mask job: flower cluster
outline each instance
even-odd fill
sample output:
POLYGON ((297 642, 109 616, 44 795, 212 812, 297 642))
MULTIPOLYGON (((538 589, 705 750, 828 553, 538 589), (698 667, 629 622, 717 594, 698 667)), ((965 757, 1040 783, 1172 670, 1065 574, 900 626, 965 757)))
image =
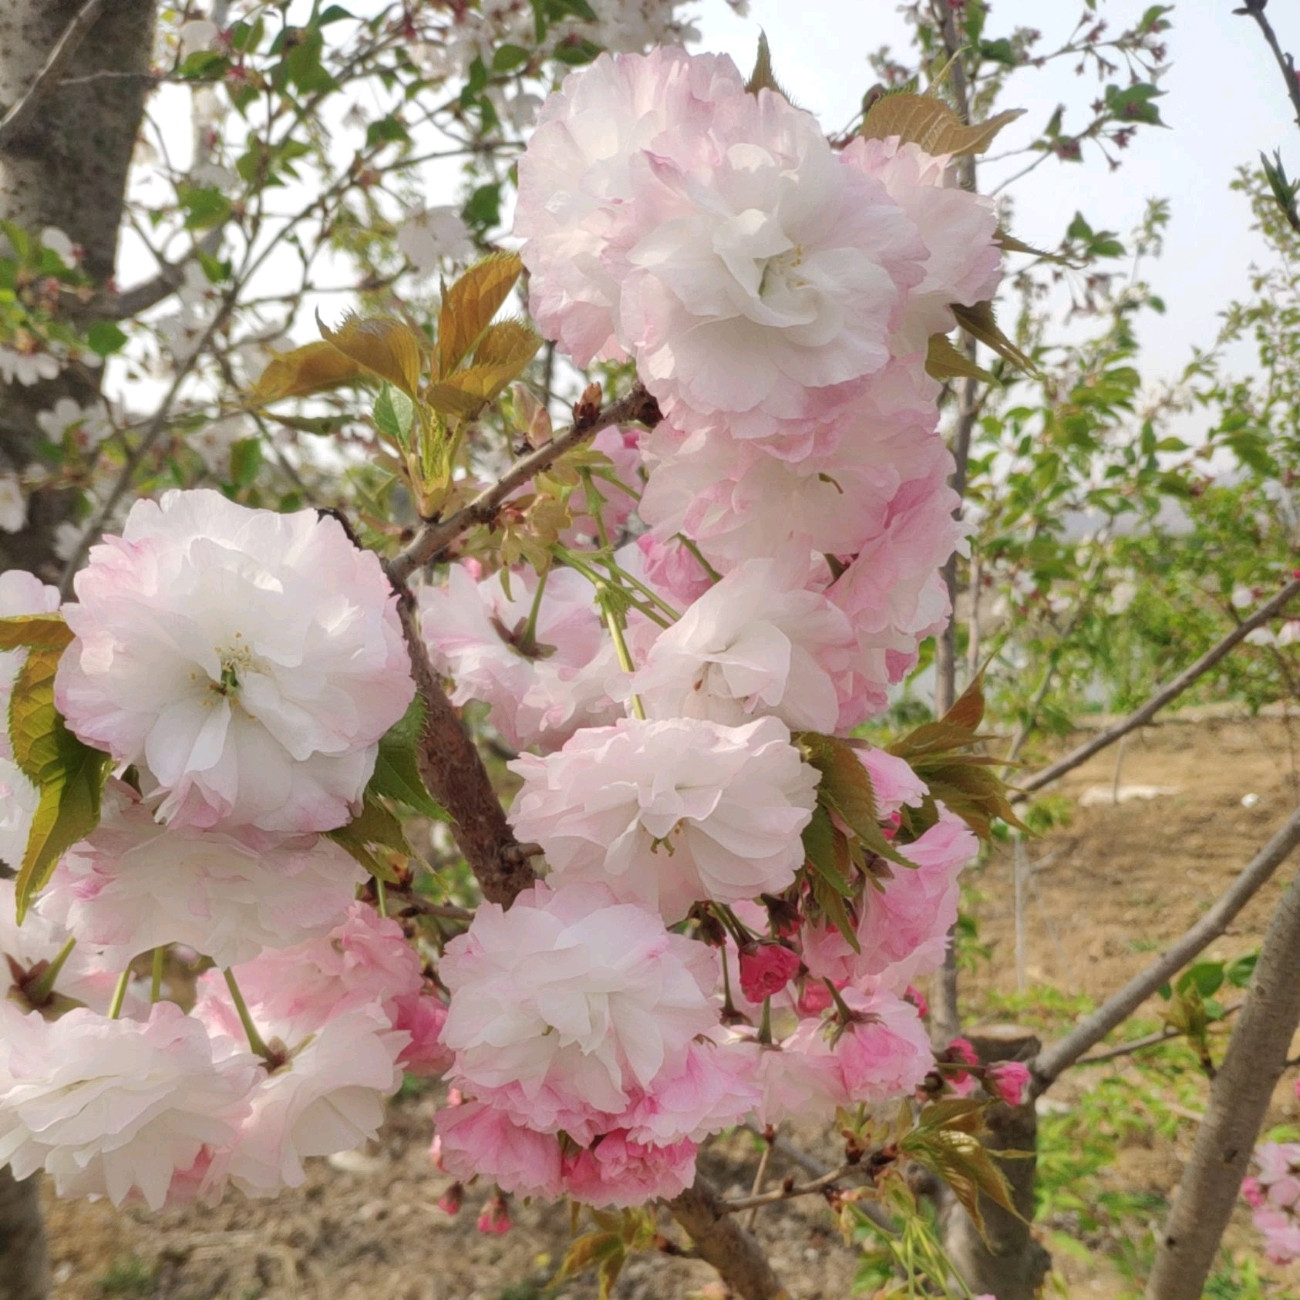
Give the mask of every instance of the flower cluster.
MULTIPOLYGON (((456 706, 478 702, 512 756, 514 835, 539 849, 545 877, 506 907, 486 902, 438 954, 359 895, 365 872, 329 833, 380 811, 366 801, 382 738, 404 719, 414 691, 394 593, 380 563, 328 515, 249 510, 212 491, 174 492, 132 508, 122 534, 95 547, 62 614, 71 635, 53 682, 54 701, 70 732, 113 762, 99 825, 62 855, 21 930, 0 929, 12 985, 0 1012, 0 1155, 20 1176, 44 1167, 62 1192, 164 1202, 300 1184, 305 1160, 371 1137, 404 1070, 445 1074, 453 1093, 436 1118, 436 1158, 458 1184, 480 1176, 496 1185, 481 1221, 489 1232, 508 1224, 504 1194, 567 1196, 597 1206, 630 1206, 689 1187, 701 1141, 750 1115, 769 1125, 941 1089, 913 983, 940 965, 974 836, 901 758, 843 737, 875 712, 950 612, 939 568, 961 541, 926 356, 930 336, 953 325, 952 305, 987 299, 999 275, 994 213, 982 199, 945 185, 945 161, 893 139, 832 148, 812 118, 769 89, 751 93, 729 60, 663 48, 647 56, 600 57, 551 98, 519 167, 518 224, 536 321, 575 362, 626 359, 664 416, 649 433, 610 428, 571 466, 547 525, 523 547, 535 568, 511 567, 482 545, 420 591, 420 632, 456 706), (174 962, 187 962, 187 1013, 163 994, 174 962)), ((21 860, 37 792, 7 748, 0 755, 0 854, 21 860)), ((58 595, 21 575, 0 582, 0 614, 52 612, 58 595)), ((990 1092, 1012 1102, 1026 1081, 1012 1067, 982 1075, 990 1092)), ((0 692, 9 692, 20 661, 4 659, 0 692)))
MULTIPOLYGON (((302 1180, 302 1158, 352 1147, 373 1135, 404 1068, 437 1072, 448 1059, 436 1042, 447 1008, 427 987, 420 959, 399 925, 354 900, 366 873, 324 833, 352 819, 375 764, 379 737, 402 716, 414 693, 394 599, 375 555, 356 549, 333 519, 246 509, 209 490, 136 503, 122 534, 94 548, 62 616, 74 636, 60 660, 53 693, 66 724, 82 741, 111 755, 121 774, 104 789, 99 826, 64 854, 22 928, 12 926, 14 888, 5 886, 0 944, 12 980, 0 1039, 0 1154, 20 1177, 44 1167, 61 1194, 143 1198, 154 1209, 171 1199, 218 1196, 228 1183, 263 1196, 302 1180), (170 948, 216 967, 200 978, 193 1015, 161 999, 170 948), (133 978, 137 958, 153 953, 153 981, 133 978)), ((15 761, 6 728, 0 780, 6 787, 0 853, 15 868, 23 859, 37 791, 15 761)), ((21 573, 0 578, 0 612, 9 617, 57 610, 58 594, 21 573)), ((6 704, 23 654, 8 651, 0 668, 6 704)))
POLYGON ((750 93, 730 60, 663 48, 645 56, 602 56, 547 101, 520 165, 517 216, 534 320, 576 364, 627 359, 664 416, 628 459, 625 432, 606 438, 610 466, 595 511, 572 497, 562 562, 540 576, 466 561, 422 596, 423 634, 458 703, 486 701, 491 724, 519 754, 511 824, 519 839, 542 848, 549 875, 507 911, 485 906, 439 965, 451 998, 445 1036, 458 1103, 438 1114, 438 1160, 454 1178, 490 1177, 500 1189, 624 1206, 685 1185, 698 1141, 750 1110, 765 1124, 903 1096, 934 1080, 935 1064, 911 984, 939 966, 957 907, 957 876, 977 847, 966 824, 929 801, 926 786, 901 759, 865 746, 845 751, 888 836, 927 807, 892 866, 851 847, 838 918, 819 905, 806 862, 822 781, 804 734, 841 735, 876 712, 950 611, 939 569, 961 540, 926 355, 931 336, 953 328, 952 306, 987 300, 1000 274, 992 206, 945 183, 946 161, 890 139, 832 149, 813 119, 770 90, 750 93))

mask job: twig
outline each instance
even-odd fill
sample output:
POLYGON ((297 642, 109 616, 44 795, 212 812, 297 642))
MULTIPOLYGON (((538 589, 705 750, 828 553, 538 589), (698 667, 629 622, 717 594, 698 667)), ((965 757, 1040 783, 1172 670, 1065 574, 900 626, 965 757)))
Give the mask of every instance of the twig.
POLYGON ((129 319, 154 306, 179 289, 184 281, 186 267, 199 256, 215 256, 220 249, 224 222, 210 230, 185 254, 174 262, 162 260, 158 272, 148 280, 107 297, 98 313, 105 319, 118 320, 129 319))
POLYGON ((431 561, 461 534, 478 525, 491 523, 504 503, 517 489, 548 468, 561 456, 608 426, 626 423, 640 423, 653 427, 661 417, 655 400, 638 384, 623 398, 587 418, 578 418, 572 426, 532 453, 516 462, 498 482, 448 518, 426 524, 401 553, 388 562, 388 571, 394 581, 404 583, 411 574, 431 561))
POLYGON ((106 0, 86 0, 53 47, 45 62, 27 87, 0 119, 0 151, 7 149, 28 123, 43 97, 52 89, 60 71, 67 65, 98 18, 106 0))
POLYGON ((1023 801, 1031 793, 1047 785, 1080 765, 1093 755, 1145 724, 1161 709, 1184 692, 1223 658, 1252 631, 1279 613, 1300 591, 1300 579, 1292 579, 1281 591, 1170 682, 1155 693, 1136 711, 1047 767, 1018 783, 1012 802, 1023 801))
MULTIPOLYGON (((764 1133, 762 1151, 751 1189, 751 1198, 759 1196, 761 1192, 767 1169, 771 1156, 775 1136, 769 1137, 764 1133)), ((752 1231, 756 1219, 758 1204, 751 1209, 745 1222, 745 1227, 752 1231)))
POLYGON ((859 1165, 847 1163, 805 1184, 788 1183, 765 1193, 723 1202, 722 1212, 730 1214, 825 1191, 853 1171, 859 1165))
MULTIPOLYGON (((1185 1031, 1171 1026, 1155 1033, 1123 1042, 1112 1047, 1080 1058, 1072 1063, 1071 1068, 1103 1063, 1185 1035, 1185 1031)), ((1243 1003, 1237 1003, 1225 1009, 1219 1021, 1225 1020, 1240 1009, 1243 1003)))
POLYGON ((1296 78, 1296 70, 1293 58, 1283 52, 1272 27, 1264 12, 1266 0, 1246 0, 1244 6, 1234 12, 1254 19, 1273 53, 1285 80, 1288 96, 1297 115, 1297 125, 1300 125, 1300 85, 1296 78))
POLYGON ((1042 1092, 1063 1072, 1127 1018, 1150 996, 1223 932, 1252 897, 1265 884, 1300 841, 1300 809, 1296 810, 1220 897, 1213 907, 1153 964, 1132 979, 1062 1039, 1042 1051, 1031 1065, 1034 1095, 1042 1092))

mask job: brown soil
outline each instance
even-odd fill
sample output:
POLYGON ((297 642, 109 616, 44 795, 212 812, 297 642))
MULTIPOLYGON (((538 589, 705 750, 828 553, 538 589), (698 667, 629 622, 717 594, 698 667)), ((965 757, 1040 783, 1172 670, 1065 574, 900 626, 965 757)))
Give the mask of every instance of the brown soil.
MULTIPOLYGON (((435 1096, 431 1093, 396 1102, 377 1148, 347 1162, 316 1162, 304 1187, 267 1203, 232 1197, 214 1210, 151 1214, 138 1208, 117 1212, 105 1204, 47 1202, 58 1300, 132 1296, 171 1300, 530 1300, 541 1295, 570 1241, 568 1210, 514 1205, 515 1229, 503 1236, 480 1235, 472 1198, 454 1219, 435 1207, 447 1181, 429 1162, 427 1148, 435 1096)), ((1033 869, 1024 916, 1025 981, 1099 999, 1141 968, 1204 910, 1298 801, 1293 749, 1281 720, 1217 719, 1159 725, 1129 739, 1123 751, 1119 785, 1165 787, 1155 798, 1078 806, 1091 786, 1109 797, 1115 783, 1116 751, 1107 750, 1061 783, 1073 806, 1070 824, 1035 841, 1028 852, 1033 869)), ((758 1231, 793 1298, 838 1300, 851 1294, 856 1262, 816 1197, 759 1213, 758 1231)), ((1011 855, 999 851, 971 877, 980 939, 992 953, 965 982, 966 994, 977 1007, 1016 988, 1011 855)), ((1169 1192, 1190 1147, 1197 1107, 1188 1104, 1186 1120, 1171 1139, 1144 1138, 1124 1147, 1105 1180, 1117 1190, 1169 1192)), ((648 1300, 722 1293, 707 1265, 648 1254, 631 1260, 614 1293, 621 1300, 648 1300)), ((1255 948, 1288 873, 1285 867, 1206 957, 1229 960, 1255 948)), ((1132 1294, 1109 1264, 1080 1262, 1055 1250, 1065 1294, 1109 1300, 1132 1294)), ((732 1195, 747 1191, 754 1163, 753 1141, 739 1134, 705 1161, 710 1177, 732 1195)), ((1057 1107, 1073 1105, 1102 1072, 1095 1068, 1066 1076, 1048 1098, 1057 1107)), ((1291 1076, 1278 1088, 1270 1123, 1300 1122, 1291 1076)), ((1300 1295, 1300 1273, 1265 1269, 1273 1296, 1300 1295)), ((1258 1240, 1240 1214, 1228 1240, 1244 1253, 1258 1252, 1258 1240)), ((582 1278, 550 1294, 584 1300, 595 1295, 594 1283, 582 1278)), ((1065 1221, 1043 1225, 1046 1236, 1070 1229, 1065 1221)), ((807 1148, 820 1146, 814 1135, 799 1135, 807 1148)), ((789 1171, 776 1159, 775 1176, 789 1171)))

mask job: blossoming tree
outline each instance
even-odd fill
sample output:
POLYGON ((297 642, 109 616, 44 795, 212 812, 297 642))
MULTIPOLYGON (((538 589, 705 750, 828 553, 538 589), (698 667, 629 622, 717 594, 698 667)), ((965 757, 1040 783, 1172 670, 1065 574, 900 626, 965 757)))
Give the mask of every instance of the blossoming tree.
MULTIPOLYGON (((909 1165, 944 1179, 976 1224, 989 1204, 1015 1213, 1006 1178, 978 1141, 984 1116, 1020 1110, 1032 1078, 1025 1062, 982 1063, 963 1040, 932 1039, 918 985, 944 963, 963 871, 994 818, 1017 819, 981 745, 979 681, 940 718, 879 747, 857 738, 952 613, 946 567, 964 545, 952 454, 938 428, 942 383, 981 373, 947 338, 961 324, 1012 366, 1028 361, 991 321, 1007 240, 991 201, 953 183, 952 161, 984 150, 1009 115, 974 125, 915 88, 871 99, 849 136, 835 139, 777 88, 764 50, 750 78, 725 58, 680 49, 675 8, 548 1, 358 23, 356 67, 393 52, 409 93, 463 77, 442 129, 479 119, 469 154, 520 144, 512 239, 441 288, 427 323, 389 309, 350 315, 312 344, 269 349, 252 286, 300 237, 266 198, 294 188, 301 133, 336 80, 322 62, 323 28, 353 16, 317 6, 301 28, 273 5, 183 26, 173 56, 179 78, 220 86, 245 121, 270 104, 231 159, 202 131, 175 213, 191 241, 159 292, 196 281, 155 331, 172 364, 160 411, 132 445, 107 409, 50 408, 68 482, 94 471, 98 441, 118 436, 122 474, 85 521, 63 520, 64 591, 20 569, 0 574, 0 795, 0 941, 11 983, 0 1009, 0 1159, 18 1179, 44 1169, 60 1194, 160 1206, 299 1186, 306 1159, 353 1149, 373 1137, 404 1074, 442 1077, 450 1089, 430 1137, 455 1205, 471 1186, 488 1231, 507 1226, 509 1197, 569 1198, 593 1216, 560 1272, 594 1266, 608 1289, 629 1252, 660 1243, 663 1206, 739 1295, 776 1298, 784 1289, 735 1212, 830 1188, 841 1221, 914 1208, 909 1165), (844 1162, 820 1178, 725 1202, 696 1168, 702 1144, 747 1120, 769 1137, 792 1118, 837 1124, 844 1162), (126 498, 189 382, 199 395, 208 365, 244 393, 236 437, 126 498), (576 374, 570 422, 552 426, 564 363, 576 374), (332 472, 351 476, 337 508, 310 508, 332 472), (539 105, 538 87, 555 60, 579 66, 539 105), (320 433, 339 437, 338 464, 302 451, 320 433), (275 449, 276 491, 259 481, 263 446, 275 449), (341 438, 360 393, 365 434, 341 438), (530 318, 500 317, 519 285, 530 318), (211 345, 238 327, 248 356, 211 345), (484 750, 508 761, 494 781, 484 750)), ((396 227, 374 197, 368 219, 347 205, 355 187, 377 186, 382 150, 410 137, 398 107, 368 123, 356 155, 303 210, 354 251, 385 220, 407 265, 460 256, 498 220, 504 175, 478 184, 460 213, 423 208, 396 227)), ((29 366, 115 356, 127 341, 99 323, 78 334, 29 296, 11 332, 29 366)), ((91 296, 70 241, 8 227, 14 259, 64 293, 91 296)), ((1088 1046, 1075 1043, 1034 1068, 1037 1089, 1088 1046)), ((1261 1198, 1286 1182, 1278 1155, 1259 1182, 1261 1198)), ((315 286, 306 254, 295 309, 315 286)))

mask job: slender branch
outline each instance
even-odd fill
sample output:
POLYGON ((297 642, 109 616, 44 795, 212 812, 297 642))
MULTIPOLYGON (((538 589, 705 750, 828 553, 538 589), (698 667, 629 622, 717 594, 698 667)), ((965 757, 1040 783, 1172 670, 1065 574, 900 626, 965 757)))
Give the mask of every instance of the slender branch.
POLYGON ((655 400, 638 384, 623 398, 602 409, 594 409, 589 414, 580 408, 572 427, 562 432, 542 447, 517 461, 498 482, 448 518, 427 523, 409 545, 387 564, 389 573, 394 582, 404 582, 411 574, 433 560, 454 540, 473 526, 492 523, 503 504, 519 488, 548 468, 566 452, 578 446, 604 428, 625 423, 642 423, 652 428, 661 417, 655 400))
POLYGON ((846 1163, 805 1184, 796 1184, 791 1180, 768 1192, 723 1202, 722 1212, 730 1214, 825 1191, 841 1180, 858 1167, 857 1163, 846 1163))
POLYGON ((700 1258, 712 1265, 732 1291, 745 1300, 788 1300, 788 1293, 777 1277, 758 1242, 731 1217, 728 1207, 704 1178, 697 1175, 695 1185, 668 1203, 676 1220, 694 1242, 700 1258))
MULTIPOLYGON (((1072 1063, 1070 1068, 1074 1068, 1102 1063, 1152 1047, 1186 1035, 1184 1030, 1171 1026, 1166 1026, 1163 1030, 1138 1038, 1122 1042, 1110 1048, 1080 1058, 1072 1063)), ((1225 1009, 1219 1020, 1224 1020, 1241 1009, 1242 1003, 1237 1003, 1225 1009)))
POLYGON ((1269 925, 1239 1021, 1210 1090, 1209 1104, 1158 1245, 1156 1260, 1146 1293, 1147 1300, 1198 1300, 1239 1194, 1240 1187, 1300 1017, 1300 876, 1292 880, 1269 925))
POLYGON ((158 271, 152 278, 107 297, 97 315, 105 319, 120 320, 132 318, 154 306, 179 289, 184 281, 186 267, 200 255, 214 257, 220 249, 224 223, 206 232, 191 250, 175 261, 162 260, 158 271))
POLYGON ((1245 0, 1244 6, 1233 12, 1253 18, 1259 27, 1275 58, 1282 73, 1289 99, 1296 112, 1297 125, 1300 125, 1300 83, 1297 82, 1294 61, 1290 55, 1283 52, 1273 29, 1264 12, 1266 0, 1245 0))
POLYGON ((0 151, 6 150, 29 123, 41 101, 53 88, 60 72, 67 65, 98 18, 106 0, 86 0, 53 47, 45 62, 27 87, 0 119, 0 151))
POLYGON ((1130 732, 1144 725, 1161 709, 1184 692, 1219 662, 1252 631, 1278 614, 1300 591, 1300 579, 1292 579, 1281 591, 1170 682, 1155 693, 1136 711, 1047 767, 1020 782, 1012 801, 1019 801, 1077 767, 1089 758, 1130 732))
POLYGON ((1131 980, 1062 1039, 1043 1050, 1031 1065, 1034 1095, 1043 1092, 1068 1067, 1072 1065, 1136 1010, 1141 1004, 1222 933, 1251 898, 1267 882, 1300 841, 1300 809, 1296 810, 1220 897, 1213 907, 1155 962, 1131 980))

